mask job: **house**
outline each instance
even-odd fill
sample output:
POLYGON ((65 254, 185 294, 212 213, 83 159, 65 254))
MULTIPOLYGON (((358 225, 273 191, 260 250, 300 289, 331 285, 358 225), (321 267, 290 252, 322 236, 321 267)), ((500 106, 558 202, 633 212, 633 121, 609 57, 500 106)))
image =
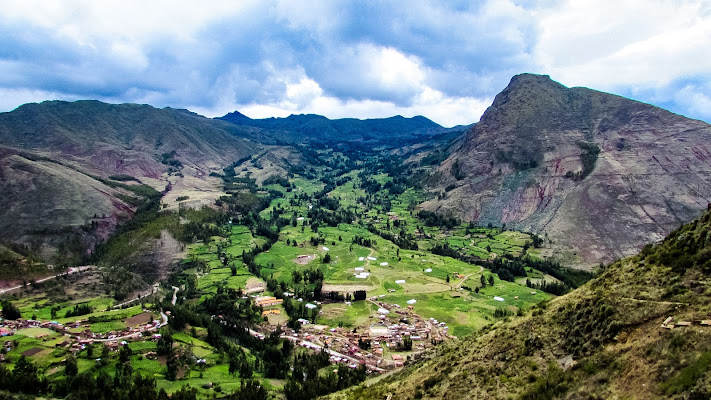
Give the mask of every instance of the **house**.
POLYGON ((265 310, 262 312, 262 316, 274 315, 278 315, 282 312, 281 311, 280 309, 268 309, 270 310, 265 310))
POLYGON ((283 299, 278 299, 274 297, 266 296, 264 297, 257 297, 255 301, 256 306, 267 307, 277 305, 279 305, 283 303, 283 299))

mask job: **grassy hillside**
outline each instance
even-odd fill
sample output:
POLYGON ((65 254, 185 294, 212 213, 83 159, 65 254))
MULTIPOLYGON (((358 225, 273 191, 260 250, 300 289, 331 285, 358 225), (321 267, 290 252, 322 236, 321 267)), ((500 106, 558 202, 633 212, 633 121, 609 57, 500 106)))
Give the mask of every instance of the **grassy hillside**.
POLYGON ((337 394, 335 398, 382 399, 392 394, 392 399, 426 398, 539 399, 569 398, 602 399, 707 399, 711 394, 711 327, 701 323, 711 315, 711 287, 708 280, 711 273, 711 212, 707 212, 701 218, 674 231, 660 245, 647 245, 640 254, 615 263, 586 285, 566 295, 538 305, 526 316, 494 325, 479 336, 449 343, 441 348, 427 360, 411 366, 369 387, 362 386, 337 394), (674 320, 662 326, 669 316, 674 320))
POLYGON ((18 246, 14 246, 8 247, 4 245, 0 244, 0 279, 11 279, 19 277, 30 279, 47 273, 47 268, 45 264, 41 262, 38 256, 34 254, 28 249, 18 246))

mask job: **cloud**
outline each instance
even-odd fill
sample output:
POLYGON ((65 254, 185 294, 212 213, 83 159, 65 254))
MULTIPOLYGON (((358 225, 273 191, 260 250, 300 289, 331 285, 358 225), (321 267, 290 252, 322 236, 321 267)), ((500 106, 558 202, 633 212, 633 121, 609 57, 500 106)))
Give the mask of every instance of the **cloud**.
POLYGON ((698 74, 708 74, 711 69, 711 56, 701 49, 711 48, 711 9, 708 2, 615 0, 601 1, 576 1, 563 2, 557 6, 541 12, 539 27, 540 33, 535 52, 536 57, 541 66, 566 84, 577 85, 583 84, 605 89, 615 89, 621 87, 658 87, 666 85, 678 78, 698 74))
MULTIPOLYGON (((222 115, 237 108, 246 115, 253 118, 282 117, 299 113, 327 115, 331 118, 382 118, 398 115, 409 117, 424 115, 446 126, 469 124, 477 120, 492 100, 491 98, 480 99, 469 97, 450 97, 437 90, 424 86, 412 99, 408 105, 399 105, 391 101, 367 99, 343 99, 326 94, 315 81, 305 76, 301 76, 292 81, 283 81, 284 95, 275 97, 278 101, 240 104, 226 103, 212 109, 195 109, 205 115, 222 115)), ((276 76, 285 76, 289 73, 280 74, 276 76)))
POLYGON ((116 102, 137 102, 191 109, 212 117, 239 109, 251 116, 277 116, 308 112, 334 117, 384 117, 392 114, 423 115, 445 125, 475 122, 497 92, 504 88, 512 75, 522 72, 547 73, 563 84, 587 86, 626 95, 696 117, 710 118, 703 107, 711 96, 707 82, 711 81, 711 56, 703 50, 711 47, 711 6, 708 1, 556 0, 546 2, 501 0, 438 2, 412 0, 405 5, 393 2, 254 0, 241 1, 217 0, 198 5, 185 1, 166 1, 7 0, 0 16, 0 90, 8 96, 0 104, 5 111, 43 95, 63 99, 91 98, 116 102))

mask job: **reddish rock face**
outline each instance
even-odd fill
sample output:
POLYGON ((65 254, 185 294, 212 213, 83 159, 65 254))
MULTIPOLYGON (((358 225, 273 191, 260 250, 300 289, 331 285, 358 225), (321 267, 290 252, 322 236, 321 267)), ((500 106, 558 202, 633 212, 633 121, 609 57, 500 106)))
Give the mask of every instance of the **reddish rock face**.
POLYGON ((662 238, 675 227, 698 216, 711 198, 711 126, 701 121, 689 119, 650 105, 585 88, 567 88, 543 76, 525 74, 514 77, 508 87, 498 95, 477 124, 462 137, 458 146, 435 172, 443 178, 434 188, 457 182, 458 186, 442 200, 433 200, 425 204, 425 208, 454 214, 481 224, 491 223, 534 232, 546 232, 559 256, 582 266, 614 259, 634 253, 645 244, 662 238), (451 172, 456 160, 464 176, 458 183, 451 172), (596 159, 586 167, 585 162, 594 159, 594 149, 600 149, 596 159), (561 252, 570 247, 574 254, 561 252))

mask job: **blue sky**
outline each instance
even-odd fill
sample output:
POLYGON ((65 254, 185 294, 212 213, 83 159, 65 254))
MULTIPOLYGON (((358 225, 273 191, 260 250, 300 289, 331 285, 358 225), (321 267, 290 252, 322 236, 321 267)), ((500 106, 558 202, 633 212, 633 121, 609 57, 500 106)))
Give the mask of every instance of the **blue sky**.
POLYGON ((53 99, 97 99, 109 102, 132 102, 184 108, 212 117, 237 110, 251 117, 286 116, 293 113, 315 113, 333 117, 375 117, 423 115, 445 126, 475 122, 513 75, 523 72, 543 73, 568 86, 585 86, 645 101, 691 117, 711 121, 711 1, 604 0, 488 1, 222 1, 190 2, 178 1, 4 0, 0 17, 0 111, 9 111, 24 103, 53 99))

